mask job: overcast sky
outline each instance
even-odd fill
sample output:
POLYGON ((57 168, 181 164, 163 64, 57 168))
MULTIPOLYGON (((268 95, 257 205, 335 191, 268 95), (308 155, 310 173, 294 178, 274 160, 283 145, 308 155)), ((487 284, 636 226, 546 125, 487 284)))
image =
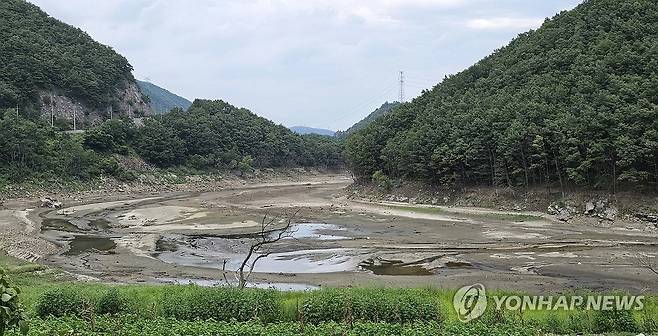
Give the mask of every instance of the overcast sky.
POLYGON ((83 29, 98 41, 111 46, 130 60, 137 79, 145 79, 191 100, 195 98, 222 99, 287 126, 301 125, 344 130, 386 101, 397 100, 399 93, 399 70, 406 71, 406 99, 416 97, 422 89, 430 88, 448 74, 459 72, 508 42, 520 33, 538 27, 545 18, 576 6, 579 0, 224 0, 29 0, 56 18, 83 29))

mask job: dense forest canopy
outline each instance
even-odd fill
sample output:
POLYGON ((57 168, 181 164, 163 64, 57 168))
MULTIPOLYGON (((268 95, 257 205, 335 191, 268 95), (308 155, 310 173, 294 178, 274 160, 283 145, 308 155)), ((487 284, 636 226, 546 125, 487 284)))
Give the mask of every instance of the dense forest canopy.
MULTIPOLYGON (((51 126, 16 115, 15 110, 0 111, 0 185, 5 183, 33 179, 44 181, 81 180, 86 180, 103 175, 112 175, 123 178, 125 173, 119 166, 118 162, 112 157, 85 147, 79 136, 54 131, 51 126)), ((116 120, 112 122, 122 123, 116 120)))
POLYGON ((378 171, 391 176, 422 180, 438 184, 520 186, 544 184, 577 185, 614 190, 621 184, 658 187, 658 2, 651 0, 590 0, 545 22, 540 29, 522 34, 508 45, 459 74, 446 78, 442 83, 410 103, 406 103, 348 139, 347 152, 351 166, 359 176, 366 177, 378 171))
POLYGON ((196 100, 186 113, 178 109, 160 117, 149 120, 139 133, 138 152, 150 162, 162 166, 188 165, 201 169, 231 169, 247 157, 251 158, 255 167, 327 166, 339 166, 342 162, 340 142, 332 138, 315 135, 298 135, 286 128, 254 114, 247 109, 235 107, 223 101, 196 100))
POLYGON ((282 125, 277 125, 242 108, 238 108, 222 101, 196 100, 187 113, 177 108, 167 114, 147 119, 144 126, 138 127, 129 119, 118 119, 108 120, 82 134, 69 134, 55 131, 43 121, 30 119, 16 115, 15 110, 9 109, 0 114, 0 184, 32 179, 41 180, 89 180, 103 175, 126 179, 135 178, 134 172, 122 169, 116 155, 140 157, 155 167, 200 172, 235 171, 246 173, 255 168, 296 167, 313 167, 338 168, 343 166, 342 142, 332 137, 316 135, 297 135, 282 125))
POLYGON ((390 112, 396 107, 400 105, 400 103, 396 101, 390 103, 386 102, 381 106, 372 112, 367 116, 346 130, 336 132, 336 136, 341 138, 345 138, 351 134, 366 127, 377 119, 386 114, 390 112))
POLYGON ((48 90, 74 98, 93 107, 105 107, 112 102, 117 90, 127 82, 133 82, 132 67, 125 58, 108 47, 96 42, 82 30, 68 25, 49 16, 37 7, 23 0, 1 0, 0 8, 0 109, 20 106, 22 111, 36 112, 39 90, 48 90))

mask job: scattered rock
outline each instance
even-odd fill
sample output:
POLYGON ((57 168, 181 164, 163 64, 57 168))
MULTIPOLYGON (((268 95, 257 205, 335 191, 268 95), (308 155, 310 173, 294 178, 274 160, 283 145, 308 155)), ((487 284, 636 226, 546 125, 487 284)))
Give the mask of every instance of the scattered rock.
POLYGON ((55 199, 48 197, 46 197, 41 199, 41 207, 44 208, 49 208, 58 209, 62 207, 62 203, 58 201, 55 199))
POLYGON ((561 202, 555 202, 548 206, 548 213, 555 216, 558 220, 563 221, 568 221, 573 218, 573 217, 577 212, 576 208, 572 206, 565 204, 561 202))
POLYGON ((643 221, 645 221, 653 223, 658 223, 658 214, 642 213, 637 213, 633 216, 643 221))
POLYGON ((592 215, 596 207, 595 206, 593 202, 586 202, 585 207, 585 211, 583 212, 587 215, 592 215))
POLYGON ((388 195, 385 199, 388 201, 394 202, 398 202, 405 203, 410 202, 410 198, 405 196, 400 196, 394 195, 390 194, 392 195, 388 195))
POLYGON ((611 221, 615 221, 619 215, 619 211, 616 207, 611 205, 606 199, 602 199, 595 201, 589 201, 585 203, 585 207, 584 214, 589 216, 598 218, 604 220, 611 221))
POLYGON ((603 211, 602 218, 610 221, 614 221, 618 215, 619 212, 617 208, 613 206, 611 206, 607 208, 603 211))

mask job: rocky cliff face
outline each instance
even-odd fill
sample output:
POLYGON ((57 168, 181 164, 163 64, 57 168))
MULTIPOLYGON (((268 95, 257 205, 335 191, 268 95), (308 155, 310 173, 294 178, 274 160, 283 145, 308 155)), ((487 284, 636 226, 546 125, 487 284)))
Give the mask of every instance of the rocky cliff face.
POLYGON ((149 104, 144 101, 143 96, 141 92, 135 83, 126 83, 121 90, 117 88, 114 101, 105 108, 93 107, 64 95, 58 94, 57 91, 40 91, 41 116, 50 123, 51 118, 57 127, 64 129, 84 129, 92 127, 99 124, 108 119, 121 117, 138 118, 145 116, 151 116, 153 112, 149 104))

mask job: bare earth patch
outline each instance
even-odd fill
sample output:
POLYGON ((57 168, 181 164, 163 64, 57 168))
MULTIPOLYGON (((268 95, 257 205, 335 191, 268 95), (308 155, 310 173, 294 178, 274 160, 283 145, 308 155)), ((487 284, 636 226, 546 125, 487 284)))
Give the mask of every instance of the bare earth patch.
POLYGON ((232 269, 244 254, 252 235, 258 231, 263 217, 283 219, 298 210, 295 227, 301 232, 272 246, 272 254, 262 259, 255 268, 253 281, 257 283, 283 283, 304 286, 384 286, 407 287, 441 286, 452 287, 481 282, 491 288, 534 291, 574 289, 622 289, 632 291, 658 290, 658 283, 654 275, 637 263, 638 255, 653 256, 658 248, 658 234, 652 230, 627 229, 634 224, 615 222, 607 226, 566 224, 538 212, 503 211, 478 208, 422 206, 397 202, 376 202, 346 198, 343 191, 352 182, 348 177, 332 175, 304 180, 235 185, 204 192, 116 195, 79 202, 61 210, 38 209, 31 213, 19 208, 0 211, 0 247, 20 257, 39 260, 73 273, 94 277, 102 281, 137 282, 187 281, 216 284, 223 279, 222 268, 232 269), (95 246, 93 239, 77 245, 75 254, 62 254, 76 237, 102 237, 102 245, 95 246), (41 228, 41 220, 57 220, 69 232, 61 232, 56 228, 41 228))

